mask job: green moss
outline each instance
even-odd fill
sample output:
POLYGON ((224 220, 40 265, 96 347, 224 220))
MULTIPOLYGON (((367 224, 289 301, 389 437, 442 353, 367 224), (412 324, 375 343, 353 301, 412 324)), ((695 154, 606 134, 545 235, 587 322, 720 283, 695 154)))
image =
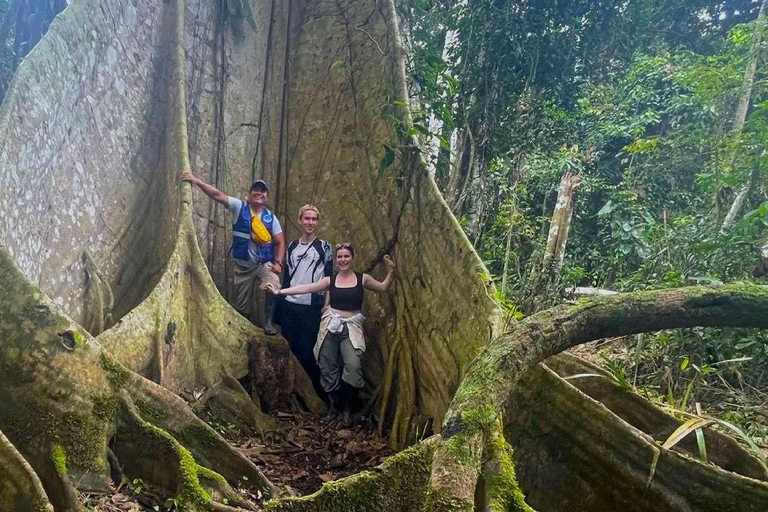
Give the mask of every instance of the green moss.
POLYGON ((456 499, 456 498, 440 490, 434 489, 430 489, 428 495, 427 501, 431 510, 438 510, 441 512, 473 512, 474 508, 474 503, 468 503, 465 501, 456 499))
POLYGON ((78 468, 99 473, 105 472, 108 468, 104 455, 107 442, 107 418, 99 417, 91 412, 68 411, 54 415, 49 415, 46 428, 48 437, 56 443, 66 448, 69 463, 78 468))
POLYGON ((501 417, 501 411, 497 406, 486 404, 482 404, 474 408, 464 411, 461 416, 463 421, 467 428, 468 433, 472 433, 477 431, 486 429, 501 417))
POLYGON ((490 436, 486 446, 487 456, 493 455, 499 463, 498 472, 487 476, 487 483, 490 500, 490 511, 534 512, 525 502, 525 498, 518 484, 514 467, 512 449, 501 433, 501 421, 496 424, 498 430, 490 436))
POLYGON ((67 474, 66 456, 66 452, 62 445, 57 444, 53 446, 52 454, 52 458, 57 474, 63 476, 67 474))
POLYGON ((75 345, 76 348, 82 348, 86 345, 86 341, 84 336, 83 335, 83 334, 78 331, 74 331, 73 330, 72 335, 75 345))
POLYGON ((213 429, 205 425, 193 424, 178 432, 176 435, 180 442, 187 446, 204 447, 209 447, 209 448, 218 446, 225 442, 213 429))
POLYGON ((141 399, 136 399, 134 402, 137 410, 141 413, 142 417, 147 418, 150 420, 155 421, 163 420, 168 418, 167 412, 149 401, 141 399))
POLYGON ((463 408, 462 406, 473 402, 487 396, 488 391, 493 385, 496 375, 496 371, 490 361, 483 357, 473 363, 470 371, 460 385, 454 397, 453 401, 452 408, 463 408))
POLYGON ((130 372, 106 353, 102 352, 100 355, 100 362, 102 367, 107 373, 107 377, 114 390, 118 390, 124 387, 130 379, 130 372))
POLYGON ((437 440, 433 438, 418 444, 400 453, 389 458, 378 468, 360 473, 341 480, 325 483, 319 491, 311 495, 297 498, 272 499, 265 504, 265 510, 272 512, 334 512, 342 510, 346 512, 399 512, 405 510, 421 510, 424 504, 432 459, 437 440))
POLYGON ((176 456, 179 466, 180 487, 178 497, 186 506, 195 505, 208 505, 212 499, 209 493, 204 490, 199 481, 198 475, 201 468, 195 461, 191 453, 168 433, 164 430, 140 419, 138 419, 138 426, 145 435, 176 456))
POLYGON ((93 405, 92 414, 97 418, 106 421, 113 421, 118 411, 119 406, 117 398, 112 395, 98 395, 91 398, 93 405))
POLYGON ((464 433, 453 436, 445 442, 445 448, 452 458, 460 464, 465 465, 469 464, 473 459, 472 452, 467 445, 468 435, 464 433))

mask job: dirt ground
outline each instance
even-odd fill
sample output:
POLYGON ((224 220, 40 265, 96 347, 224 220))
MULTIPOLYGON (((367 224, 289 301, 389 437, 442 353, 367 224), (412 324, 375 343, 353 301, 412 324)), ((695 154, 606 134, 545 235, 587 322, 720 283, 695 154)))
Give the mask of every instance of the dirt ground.
MULTIPOLYGON (((351 475, 380 464, 391 452, 387 447, 387 439, 380 436, 369 422, 346 428, 340 421, 334 421, 308 414, 290 414, 280 413, 276 416, 278 428, 274 438, 263 439, 245 436, 232 429, 230 425, 221 425, 211 420, 212 425, 238 449, 258 466, 275 486, 293 495, 307 495, 319 490, 323 483, 351 475)), ((109 512, 130 511, 173 511, 178 509, 178 503, 168 500, 153 490, 151 486, 139 480, 125 482, 111 494, 81 494, 81 501, 88 510, 109 512)), ((263 502, 263 496, 250 494, 242 488, 238 490, 257 504, 263 502)))

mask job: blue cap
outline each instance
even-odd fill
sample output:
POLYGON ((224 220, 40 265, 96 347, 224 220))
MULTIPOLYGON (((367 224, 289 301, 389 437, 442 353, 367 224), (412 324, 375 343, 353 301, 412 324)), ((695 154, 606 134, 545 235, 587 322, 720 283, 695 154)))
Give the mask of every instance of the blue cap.
POLYGON ((267 185, 265 181, 259 179, 254 181, 253 182, 250 187, 249 191, 262 188, 266 191, 268 192, 269 190, 267 185))

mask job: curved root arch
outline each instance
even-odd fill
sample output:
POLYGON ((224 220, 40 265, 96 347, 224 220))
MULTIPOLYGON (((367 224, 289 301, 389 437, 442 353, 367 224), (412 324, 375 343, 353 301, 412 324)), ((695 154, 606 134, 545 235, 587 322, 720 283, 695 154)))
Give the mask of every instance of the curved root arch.
MULTIPOLYGON (((695 287, 618 295, 603 299, 586 299, 571 305, 564 305, 533 315, 493 342, 473 364, 452 401, 442 431, 443 442, 436 451, 430 479, 427 510, 437 512, 472 509, 476 505, 488 510, 530 510, 516 482, 509 444, 503 440, 501 422, 504 415, 515 415, 515 410, 504 410, 504 404, 526 370, 549 357, 577 345, 605 337, 613 337, 672 328, 696 326, 717 326, 768 327, 768 288, 755 285, 737 284, 715 288, 695 287)), ((763 510, 768 502, 768 483, 744 479, 736 493, 741 495, 738 509, 748 511, 763 510)), ((697 503, 696 510, 720 510, 724 499, 733 498, 727 486, 717 487, 717 480, 699 482, 702 503, 697 503)), ((687 494, 686 499, 699 501, 677 483, 670 486, 669 493, 687 494)))

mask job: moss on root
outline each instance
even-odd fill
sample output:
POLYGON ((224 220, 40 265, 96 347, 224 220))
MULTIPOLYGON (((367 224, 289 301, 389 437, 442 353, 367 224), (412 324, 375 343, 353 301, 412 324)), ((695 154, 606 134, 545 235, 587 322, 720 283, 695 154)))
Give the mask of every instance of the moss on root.
POLYGON ((130 372, 112 357, 105 352, 100 353, 100 363, 103 369, 106 371, 108 380, 115 391, 122 389, 129 381, 131 377, 130 372))
POLYGON ((150 401, 139 398, 134 401, 136 408, 141 414, 145 418, 152 421, 160 421, 168 419, 168 412, 162 409, 150 401))
POLYGON ((317 492, 306 497, 275 499, 268 501, 265 506, 265 511, 274 512, 335 512, 339 511, 352 512, 399 512, 407 510, 420 510, 424 505, 433 452, 437 442, 437 437, 422 442, 389 458, 381 466, 337 481, 327 483, 317 492))
POLYGON ((489 470, 485 475, 488 491, 490 510, 496 512, 534 512, 526 503, 524 495, 518 484, 513 460, 513 450, 504 437, 502 431, 502 422, 498 420, 491 435, 487 437, 486 448, 486 457, 491 459, 492 463, 488 465, 489 470))
POLYGON ((54 445, 52 452, 52 460, 56 471, 60 476, 67 475, 66 452, 62 445, 54 445))
POLYGON ((135 420, 134 426, 139 430, 138 434, 143 438, 146 446, 161 452, 166 452, 162 455, 173 457, 177 465, 176 469, 178 478, 177 496, 186 506, 203 505, 209 505, 212 500, 211 496, 201 485, 198 477, 200 468, 191 453, 167 432, 143 420, 137 416, 133 416, 135 420))

